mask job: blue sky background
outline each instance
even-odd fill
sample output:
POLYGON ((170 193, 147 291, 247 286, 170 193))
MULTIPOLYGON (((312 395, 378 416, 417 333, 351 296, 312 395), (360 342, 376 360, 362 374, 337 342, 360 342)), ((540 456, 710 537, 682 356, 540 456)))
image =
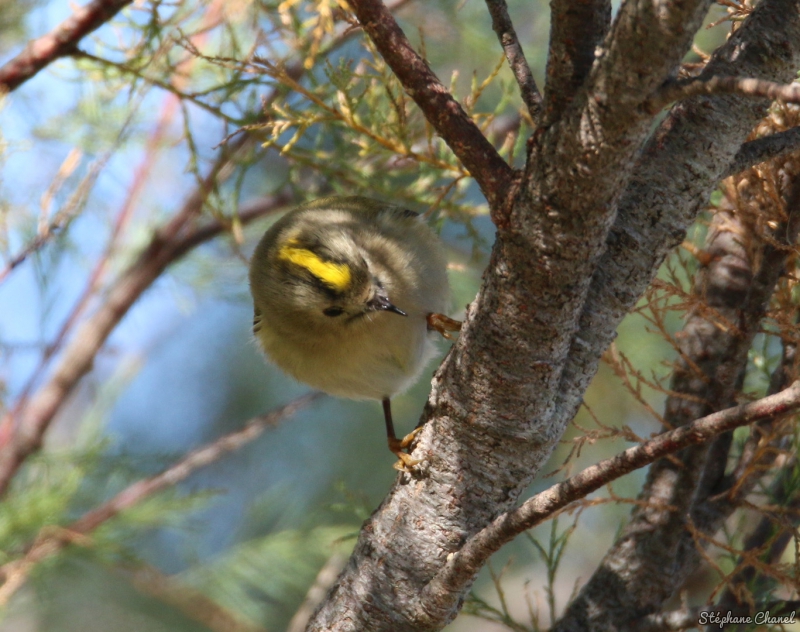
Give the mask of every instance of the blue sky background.
MULTIPOLYGON (((166 272, 134 305, 97 357, 96 364, 51 432, 49 448, 67 448, 90 427, 100 426, 108 441, 104 458, 110 469, 121 464, 131 469, 133 478, 160 470, 185 452, 239 427, 247 420, 308 390, 267 366, 250 338, 251 308, 244 264, 226 236, 201 247, 166 272)), ((182 493, 204 490, 211 493, 204 506, 175 527, 149 531, 139 536, 134 548, 148 561, 171 574, 217 558, 238 543, 285 530, 311 529, 324 524, 344 524, 356 529, 363 517, 358 511, 375 508, 394 479, 393 457, 386 449, 379 403, 324 399, 232 455, 194 474, 181 488, 182 493)), ((77 146, 85 152, 81 165, 55 198, 56 210, 95 161, 112 151, 132 95, 124 92, 109 93, 101 83, 78 81, 73 60, 54 63, 7 98, 0 109, 0 136, 5 147, 0 164, 0 199, 9 207, 6 252, 15 253, 35 231, 40 200, 66 156, 77 146)), ((5 405, 11 404, 39 362, 41 344, 51 339, 83 290, 88 273, 103 250, 111 226, 130 186, 132 172, 145 155, 143 141, 168 97, 154 89, 145 94, 127 128, 131 139, 112 155, 92 191, 85 210, 66 233, 14 271, 0 287, 0 373, 5 405)), ((179 115, 170 124, 166 143, 137 203, 131 230, 123 241, 121 261, 126 261, 148 239, 151 228, 174 214, 194 182, 186 168, 190 154, 183 140, 179 115)), ((492 37, 482 3, 469 2, 456 12, 457 50, 472 52, 437 69, 444 78, 455 63, 467 79, 477 61, 494 66, 500 51, 483 47, 492 37)), ((463 306, 474 296, 487 255, 485 247, 475 259, 460 223, 446 223, 442 233, 453 260, 454 306, 463 306)), ((614 511, 599 509, 582 518, 582 550, 565 562, 565 577, 588 573, 611 540, 620 518, 614 511)), ((601 373, 602 386, 587 397, 609 423, 627 423, 644 434, 654 428, 652 421, 601 373)), ((522 583, 531 577, 541 590, 541 566, 528 566, 536 557, 530 546, 520 542, 500 553, 498 567, 512 556, 515 608, 524 610, 522 583)), ((636 321, 627 323, 618 343, 633 357, 658 367, 658 359, 670 353, 636 321)), ((56 597, 38 602, 37 621, 51 632, 78 628, 79 617, 63 604, 71 602, 44 580, 56 597)), ((433 363, 418 385, 392 403, 398 428, 408 431, 416 424, 427 394, 433 363)), ((199 155, 210 157, 226 131, 208 113, 189 107, 199 155)), ((29 13, 26 24, 31 37, 47 32, 70 14, 68 2, 51 0, 29 13)), ((252 172, 243 190, 242 201, 267 192, 277 165, 269 162, 252 172)), ((90 564, 71 584, 91 595, 104 571, 90 564)), ((530 22, 530 39, 547 32, 547 11, 542 2, 530 22)), ((271 219, 246 228, 243 252, 248 254, 271 219)), ((543 35, 530 54, 538 79, 543 75, 543 35)), ((462 617, 449 630, 492 630, 487 624, 462 617)), ((491 243, 492 225, 486 216, 475 221, 486 243, 491 243)), ((580 463, 590 463, 616 446, 587 450, 580 463)), ((451 45, 428 34, 429 51, 451 45)), ((639 472, 616 491, 635 490, 639 472)), ((1 64, 20 49, 18 45, 3 50, 1 64)), ((163 621, 157 618, 139 631, 158 630, 163 621)), ((562 462, 568 446, 554 456, 552 470, 562 462)), ((117 36, 109 26, 98 31, 99 38, 117 36)), ((548 478, 533 486, 541 489, 556 481, 548 478)), ((424 10, 409 17, 424 23, 424 10)), ((485 576, 478 585, 490 593, 485 576)))

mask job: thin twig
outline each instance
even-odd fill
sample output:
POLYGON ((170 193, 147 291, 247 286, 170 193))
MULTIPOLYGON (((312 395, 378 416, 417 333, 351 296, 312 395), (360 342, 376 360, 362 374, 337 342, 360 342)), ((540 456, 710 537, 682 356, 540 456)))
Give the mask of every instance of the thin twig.
POLYGON ((654 115, 672 102, 699 95, 730 94, 777 100, 787 103, 800 103, 800 84, 783 84, 762 79, 725 76, 714 76, 707 79, 674 80, 666 83, 643 103, 641 109, 648 114, 654 115))
MULTIPOLYGON (((241 135, 222 147, 207 173, 173 219, 155 232, 149 244, 134 263, 116 281, 109 290, 106 300, 83 326, 62 354, 60 362, 50 379, 35 393, 24 409, 13 408, 0 423, 0 497, 4 494, 14 475, 28 456, 38 450, 55 414, 82 377, 90 370, 95 356, 113 329, 131 306, 168 265, 182 256, 193 247, 219 234, 229 226, 217 220, 199 227, 194 225, 206 198, 217 182, 218 175, 225 173, 241 151, 250 144, 250 136, 241 135)), ((262 199, 262 203, 254 214, 240 213, 241 223, 278 209, 292 200, 286 192, 262 199)), ((352 38, 354 31, 348 28, 339 33, 327 48, 326 55, 352 38)), ((299 62, 287 66, 286 74, 296 80, 305 73, 304 65, 299 62)), ((263 105, 276 99, 280 91, 276 89, 264 98, 263 105)), ((390 6, 393 10, 403 6, 409 0, 398 0, 390 6)), ((258 119, 264 121, 263 113, 258 119)))
MULTIPOLYGON (((133 213, 136 209, 135 202, 154 163, 154 157, 166 131, 174 109, 175 101, 170 101, 166 103, 156 127, 149 136, 145 145, 145 156, 137 168, 133 170, 133 175, 127 195, 116 218, 103 253, 96 262, 80 296, 56 334, 46 347, 35 370, 31 373, 17 398, 11 411, 0 423, 0 436, 10 431, 10 419, 14 418, 26 405, 33 388, 39 383, 52 358, 60 352, 64 343, 101 287, 106 274, 111 266, 111 258, 128 226, 133 213)), ((41 247, 45 242, 40 243, 36 239, 29 247, 41 247)), ((117 147, 121 142, 124 134, 119 134, 116 143, 117 147)), ((109 152, 103 162, 107 162, 113 152, 109 152)), ((5 277, 0 272, 0 283, 5 277)), ((100 169, 92 169, 97 175, 100 169)), ((14 269, 10 264, 8 271, 14 269)), ((4 444, 0 438, 0 447, 4 444)), ((36 250, 32 249, 26 256, 36 250)), ((17 265, 23 261, 17 260, 17 265)))
MULTIPOLYGON (((165 135, 177 109, 178 101, 171 95, 167 95, 155 126, 146 139, 143 158, 133 172, 126 197, 119 211, 104 251, 95 264, 82 293, 52 341, 46 349, 36 370, 31 374, 16 401, 12 416, 24 407, 33 388, 38 383, 50 361, 61 349, 64 342, 94 297, 100 289, 106 274, 110 268, 111 258, 117 247, 129 224, 142 190, 153 169, 165 135)), ((203 20, 205 27, 196 35, 191 38, 192 43, 198 45, 207 39, 208 29, 218 21, 221 0, 216 0, 216 4, 209 8, 204 15, 203 20)), ((191 57, 177 64, 175 84, 178 88, 187 81, 189 70, 195 59, 191 57)), ((122 134, 117 137, 117 145, 121 144, 122 134)), ((0 273, 0 282, 4 279, 0 273)), ((0 427, 0 434, 4 431, 0 427)))
POLYGON ((4 268, 0 272, 0 283, 4 282, 15 269, 22 264, 31 256, 36 253, 69 226, 84 208, 87 197, 113 152, 109 151, 89 167, 89 172, 71 195, 69 199, 55 214, 52 220, 41 228, 36 237, 23 247, 15 254, 11 256, 4 268))
POLYGON ((457 595, 462 585, 471 579, 493 552, 519 534, 539 524, 575 501, 624 475, 689 446, 704 443, 722 433, 753 422, 788 414, 800 408, 800 381, 796 381, 784 391, 751 403, 738 406, 714 413, 674 430, 663 433, 650 440, 594 465, 531 498, 517 508, 503 514, 467 541, 460 551, 453 555, 420 595, 420 603, 441 601, 443 593, 457 595))
POLYGON ((756 600, 770 594, 769 575, 764 574, 751 560, 754 556, 767 565, 771 566, 778 563, 789 543, 796 534, 796 529, 800 519, 800 498, 793 480, 796 475, 797 461, 790 458, 782 467, 769 489, 768 498, 771 504, 779 506, 786 512, 782 515, 772 512, 765 512, 758 524, 745 539, 744 548, 748 555, 741 554, 736 565, 737 572, 727 580, 727 586, 716 607, 722 611, 736 607, 743 601, 756 600), (751 597, 745 600, 741 596, 743 592, 751 597))
POLYGON ((260 436, 266 429, 275 425, 321 397, 322 393, 314 392, 303 396, 269 413, 251 419, 244 428, 221 437, 207 445, 191 452, 182 459, 159 474, 133 483, 108 501, 88 512, 65 528, 45 528, 42 535, 29 549, 23 558, 0 565, 0 576, 3 580, 0 590, 0 606, 6 604, 8 600, 25 581, 31 569, 40 561, 58 552, 71 543, 85 543, 85 536, 107 521, 152 495, 184 480, 195 471, 216 461, 226 454, 236 450, 260 436))
POLYGON ((522 99, 526 106, 535 125, 539 123, 542 110, 542 98, 534 79, 509 15, 506 0, 486 0, 487 7, 492 18, 492 26, 503 48, 510 67, 519 86, 522 99))
POLYGON ((72 16, 45 35, 29 42, 23 51, 0 68, 0 93, 11 92, 55 60, 73 54, 79 41, 84 37, 101 26, 129 4, 133 0, 95 0, 87 5, 76 9, 72 16))

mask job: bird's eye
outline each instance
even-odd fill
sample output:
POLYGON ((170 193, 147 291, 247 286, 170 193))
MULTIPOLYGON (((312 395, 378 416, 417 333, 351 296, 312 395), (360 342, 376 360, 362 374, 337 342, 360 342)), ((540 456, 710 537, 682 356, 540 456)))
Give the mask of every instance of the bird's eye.
POLYGON ((333 317, 340 316, 344 312, 343 308, 339 307, 330 307, 323 310, 323 314, 329 317, 333 317))

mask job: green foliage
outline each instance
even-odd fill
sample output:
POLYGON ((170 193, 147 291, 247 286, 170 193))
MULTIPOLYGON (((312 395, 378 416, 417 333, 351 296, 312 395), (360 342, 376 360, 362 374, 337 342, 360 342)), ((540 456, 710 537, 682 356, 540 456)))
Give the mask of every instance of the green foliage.
MULTIPOLYGON (((427 122, 410 101, 389 69, 373 50, 367 48, 368 56, 358 61, 339 59, 337 64, 326 63, 322 77, 312 77, 309 88, 300 85, 283 69, 262 58, 254 59, 255 69, 281 86, 292 90, 295 98, 271 103, 267 113, 268 122, 254 127, 268 134, 264 147, 274 147, 292 162, 323 176, 325 181, 337 191, 368 191, 373 195, 404 203, 455 206, 467 187, 466 174, 442 141, 432 136, 427 122)), ((297 170, 297 177, 302 178, 303 171, 297 170)))
MULTIPOLYGON (((89 507, 93 507, 140 478, 142 470, 138 467, 125 468, 124 461, 117 459, 110 472, 107 456, 108 440, 98 438, 91 444, 78 449, 46 452, 31 459, 0 506, 0 564, 19 557, 34 542, 62 533, 69 537, 69 524, 89 507)), ((185 528, 187 517, 206 507, 216 491, 202 490, 187 494, 173 487, 161 493, 147 496, 109 521, 102 523, 91 535, 91 553, 94 558, 110 561, 132 558, 136 536, 151 530, 165 528, 185 528)), ((60 554, 69 556, 76 550, 67 548, 60 554)), ((76 542, 81 543, 81 537, 76 537, 76 542)))
MULTIPOLYGON (((286 391, 282 378, 267 385, 244 361, 244 335, 225 336, 248 330, 247 317, 213 333, 214 343, 180 336, 211 312, 207 297, 241 305, 246 299, 246 257, 263 228, 243 230, 239 203, 287 189, 299 200, 332 193, 366 194, 421 210, 449 242, 453 291, 459 308, 474 296, 492 235, 484 203, 467 172, 431 127, 340 1, 154 0, 135 3, 81 43, 75 57, 59 61, 37 78, 46 108, 33 107, 28 138, 9 147, 1 140, 0 250, 8 258, 35 242, 30 256, 39 335, 27 334, 44 368, 54 331, 69 322, 78 289, 62 293, 63 278, 85 280, 90 308, 103 301, 112 281, 198 190, 199 184, 215 169, 214 185, 197 221, 219 218, 227 232, 217 246, 198 250, 166 274, 122 324, 128 333, 112 340, 85 392, 61 412, 67 423, 78 421, 99 430, 32 458, 0 506, 0 563, 18 561, 35 541, 64 527, 136 481, 160 469, 224 425, 228 431, 253 412, 270 409, 286 391), (209 407, 221 401, 212 432, 194 419, 166 418, 184 431, 175 449, 148 446, 150 454, 125 456, 98 437, 118 398, 140 367, 167 341, 192 347, 172 369, 153 380, 209 407), (238 362, 225 373, 236 385, 209 376, 192 381, 194 365, 238 362), (159 330, 156 325, 168 302, 188 316, 159 330), (31 154, 17 173, 34 174, 22 185, 6 175, 7 163, 31 154), (228 338, 227 356, 213 355, 228 338)), ((329 480, 307 475, 308 461, 340 448, 329 435, 311 433, 306 425, 276 467, 227 479, 224 470, 241 455, 227 456, 218 469, 192 480, 192 491, 173 489, 142 500, 35 569, 42 594, 86 563, 100 578, 82 589, 93 596, 104 573, 122 575, 146 558, 148 537, 177 533, 185 551, 203 551, 193 559, 172 559, 167 580, 197 590, 223 608, 277 631, 291 618, 320 569, 335 554, 346 554, 358 525, 377 504, 358 489, 341 486, 331 501, 329 480), (228 516, 226 540, 217 548, 200 541, 205 520, 236 495, 245 508, 228 516), (280 480, 305 477, 318 488, 308 498, 326 496, 302 521, 280 480)), ((607 442, 581 458, 580 447, 607 438, 635 441, 634 422, 655 429, 655 410, 663 397, 674 345, 698 263, 692 255, 679 251, 664 265, 651 291, 621 327, 619 339, 586 402, 603 426, 595 433, 572 428, 577 464, 617 451, 620 443, 607 442)), ((531 129, 482 3, 407 3, 398 16, 410 38, 508 162, 519 168, 531 129)), ((587 552, 567 549, 575 527, 560 530, 553 520, 548 536, 523 540, 528 555, 539 559, 534 589, 543 593, 551 622, 558 615, 555 579, 571 554, 586 564, 587 552)), ((497 599, 471 594, 464 611, 519 631, 539 630, 540 612, 528 603, 529 622, 521 623, 500 582, 509 566, 499 573, 488 571, 497 599)), ((537 78, 543 74, 547 23, 546 3, 509 3, 537 78)), ((762 393, 779 360, 782 322, 765 328, 751 354, 747 392, 762 393)), ((0 48, 21 38, 32 3, 0 0, 0 48)), ((375 460, 346 450, 336 455, 349 480, 374 479, 375 460)), ((609 519, 579 537, 612 536, 625 499, 607 498, 609 519)), ((181 429, 157 427, 152 419, 138 419, 135 437, 179 437, 181 429)), ((688 244, 703 247, 708 213, 689 231, 688 244)), ((0 374, 4 409, 12 406, 5 369, 0 374)), ((572 457, 566 444, 554 455, 553 470, 572 457)), ((0 340, 4 360, 14 354, 14 340, 0 340)), ((738 432, 735 457, 745 449, 746 432, 738 432)), ((253 465, 262 456, 255 447, 246 458, 253 465)), ((792 285, 786 293, 796 305, 798 289, 792 285)), ((34 386, 47 378, 33 369, 34 386)), ((785 452, 792 453, 798 441, 793 436, 785 452)), ((720 564, 731 571, 735 555, 720 564)), ((797 488, 796 472, 785 485, 797 488)))
POLYGON ((65 524, 73 500, 84 480, 99 458, 99 445, 95 448, 80 454, 73 453, 49 454, 37 458, 31 462, 0 506, 0 563, 4 563, 18 556, 26 545, 36 538, 44 528, 65 524))
POLYGON ((273 533, 237 545, 212 562, 194 567, 178 576, 182 582, 199 590, 227 609, 255 622, 261 622, 269 629, 281 629, 292 616, 303 599, 321 566, 334 554, 346 555, 352 543, 343 546, 339 540, 353 529, 348 526, 323 526, 302 530, 289 530, 273 533))

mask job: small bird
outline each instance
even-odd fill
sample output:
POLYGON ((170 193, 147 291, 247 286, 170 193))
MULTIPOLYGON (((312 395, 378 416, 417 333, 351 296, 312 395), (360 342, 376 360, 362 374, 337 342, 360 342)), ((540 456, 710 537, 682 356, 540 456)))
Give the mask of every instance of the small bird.
POLYGON ((252 257, 249 276, 254 305, 253 331, 264 352, 278 367, 298 380, 327 393, 350 399, 382 400, 389 448, 400 459, 394 467, 405 472, 419 463, 406 452, 419 428, 400 440, 395 436, 389 399, 412 385, 435 352, 433 329, 449 338, 448 332, 460 329, 460 323, 443 315, 450 299, 445 259, 439 239, 416 212, 365 197, 327 197, 301 205, 280 218, 262 237, 252 257))

